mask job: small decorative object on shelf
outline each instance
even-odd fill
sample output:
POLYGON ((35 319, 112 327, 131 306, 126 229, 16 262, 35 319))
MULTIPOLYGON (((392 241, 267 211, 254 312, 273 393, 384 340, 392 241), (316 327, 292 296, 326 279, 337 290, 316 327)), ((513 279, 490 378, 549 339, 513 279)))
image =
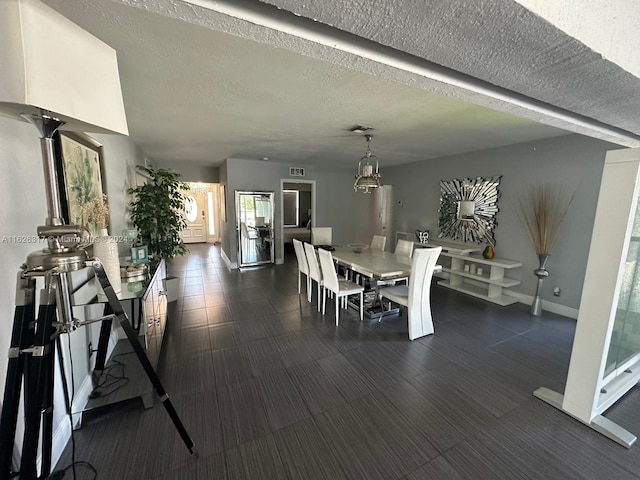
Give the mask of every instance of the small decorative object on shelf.
POLYGON ((423 231, 417 230, 416 229, 415 234, 419 242, 423 244, 427 244, 429 240, 429 231, 427 230, 423 231))
POLYGON ((492 259, 495 257, 495 253, 494 249, 492 245, 488 245, 483 251, 482 254, 483 258, 488 259, 492 259))

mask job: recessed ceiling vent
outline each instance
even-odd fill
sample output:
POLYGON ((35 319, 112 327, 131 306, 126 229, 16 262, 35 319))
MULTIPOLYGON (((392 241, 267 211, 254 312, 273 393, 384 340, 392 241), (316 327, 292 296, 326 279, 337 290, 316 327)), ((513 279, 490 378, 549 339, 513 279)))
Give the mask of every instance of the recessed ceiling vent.
POLYGON ((304 177, 305 175, 305 168, 299 167, 290 167, 289 171, 289 175, 291 176, 304 177))
POLYGON ((348 130, 354 133, 363 133, 368 132, 373 130, 373 128, 371 127, 359 125, 357 125, 352 128, 351 128, 348 130))

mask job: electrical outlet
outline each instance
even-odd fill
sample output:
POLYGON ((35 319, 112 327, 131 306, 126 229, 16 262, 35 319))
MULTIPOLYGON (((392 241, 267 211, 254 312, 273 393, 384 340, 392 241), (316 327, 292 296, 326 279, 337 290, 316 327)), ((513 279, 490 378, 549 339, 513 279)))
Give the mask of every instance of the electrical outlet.
POLYGON ((89 357, 91 357, 93 353, 92 342, 89 342, 88 347, 88 353, 89 357))
POLYGON ((555 286, 553 289, 553 295, 559 297, 561 293, 561 290, 559 286, 555 286))

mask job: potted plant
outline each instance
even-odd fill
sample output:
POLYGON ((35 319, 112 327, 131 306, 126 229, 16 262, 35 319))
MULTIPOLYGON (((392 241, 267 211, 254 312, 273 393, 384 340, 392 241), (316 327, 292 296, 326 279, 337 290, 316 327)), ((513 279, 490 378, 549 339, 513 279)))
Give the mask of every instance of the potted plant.
MULTIPOLYGON (((145 173, 149 177, 149 181, 144 185, 129 189, 128 193, 135 197, 130 205, 131 209, 131 219, 138 232, 137 239, 141 244, 147 246, 152 269, 155 269, 162 259, 169 263, 176 255, 184 255, 188 251, 179 234, 187 226, 182 212, 184 208, 185 192, 189 190, 189 186, 179 180, 181 175, 174 171, 149 167, 137 166, 138 170, 145 173)), ((173 294, 168 294, 170 302, 173 294)))

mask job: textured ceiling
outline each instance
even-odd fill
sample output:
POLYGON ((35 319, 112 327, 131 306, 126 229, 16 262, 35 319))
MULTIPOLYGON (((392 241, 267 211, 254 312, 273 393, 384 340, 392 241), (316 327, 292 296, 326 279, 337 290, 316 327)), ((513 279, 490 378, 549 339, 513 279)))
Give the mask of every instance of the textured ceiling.
MULTIPOLYGON (((226 158, 263 158, 293 164, 318 164, 333 168, 352 167, 365 150, 364 138, 346 130, 357 123, 374 127, 372 149, 386 166, 566 134, 575 131, 618 142, 618 131, 601 131, 597 122, 567 119, 561 110, 544 111, 545 104, 524 105, 530 96, 635 133, 630 105, 620 105, 620 112, 609 107, 614 92, 634 98, 630 89, 638 79, 608 62, 511 1, 475 2, 381 2, 377 1, 271 2, 334 26, 323 25, 258 2, 230 2, 159 0, 44 0, 48 4, 117 50, 130 135, 148 156, 162 162, 182 161, 218 165, 226 158), (478 85, 467 88, 468 78, 449 84, 422 58, 483 79, 478 85), (504 91, 490 84, 522 93, 514 102, 508 101, 504 91), (584 75, 584 80, 566 86, 562 75, 575 76, 584 75), (602 77, 598 87, 591 77, 592 70, 602 77), (539 58, 529 58, 522 53, 540 52, 539 58)), ((619 143, 635 141, 622 131, 619 143)))

